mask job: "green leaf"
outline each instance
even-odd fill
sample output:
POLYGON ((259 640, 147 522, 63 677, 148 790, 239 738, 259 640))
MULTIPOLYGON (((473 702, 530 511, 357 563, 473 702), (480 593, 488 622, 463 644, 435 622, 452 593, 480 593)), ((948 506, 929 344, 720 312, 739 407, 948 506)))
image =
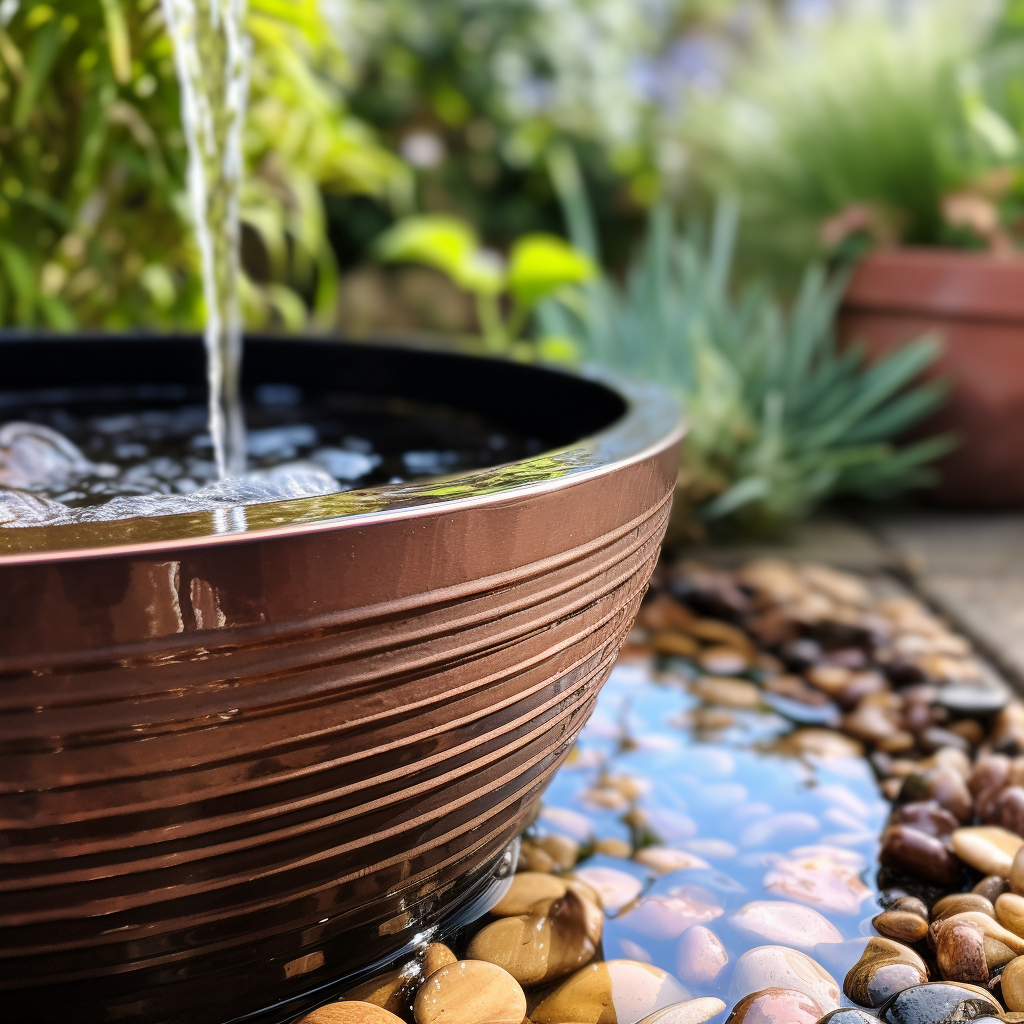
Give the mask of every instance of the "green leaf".
POLYGON ((583 283, 595 275, 595 266, 586 255, 555 235, 536 233, 521 236, 512 247, 508 276, 509 288, 515 298, 522 306, 529 308, 567 285, 583 283))
POLYGON ((116 81, 120 84, 127 84, 131 79, 131 54, 128 28, 123 7, 120 0, 102 0, 102 4, 110 59, 116 81))
POLYGON ((376 248, 379 258, 391 262, 414 262, 433 267, 446 274, 462 287, 478 294, 495 295, 501 292, 505 282, 505 272, 497 256, 479 248, 476 234, 466 222, 454 217, 443 215, 419 215, 403 219, 378 239, 376 248))
POLYGON ((24 75, 15 105, 13 122, 16 129, 22 129, 26 126, 34 108, 39 94, 53 67, 64 39, 64 31, 60 23, 54 19, 44 24, 39 30, 29 50, 24 75))

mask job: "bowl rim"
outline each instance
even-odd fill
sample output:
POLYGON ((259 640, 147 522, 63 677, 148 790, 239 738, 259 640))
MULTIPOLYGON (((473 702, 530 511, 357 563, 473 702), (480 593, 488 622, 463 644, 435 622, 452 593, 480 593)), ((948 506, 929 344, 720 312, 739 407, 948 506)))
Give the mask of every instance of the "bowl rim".
MULTIPOLYGON (((603 429, 568 444, 520 460, 415 482, 392 484, 268 502, 243 503, 218 509, 85 522, 28 526, 0 526, 0 567, 35 562, 53 562, 199 548, 346 529, 499 503, 512 498, 527 498, 607 474, 654 457, 681 441, 687 428, 677 400, 661 385, 628 380, 603 367, 586 365, 578 370, 544 365, 536 369, 551 374, 579 378, 611 390, 626 406, 622 415, 603 429)), ((411 342, 381 342, 387 349, 451 354, 449 350, 411 342)), ((305 335, 298 340, 344 345, 345 339, 305 335)), ((471 360, 503 361, 492 356, 466 355, 471 360)))

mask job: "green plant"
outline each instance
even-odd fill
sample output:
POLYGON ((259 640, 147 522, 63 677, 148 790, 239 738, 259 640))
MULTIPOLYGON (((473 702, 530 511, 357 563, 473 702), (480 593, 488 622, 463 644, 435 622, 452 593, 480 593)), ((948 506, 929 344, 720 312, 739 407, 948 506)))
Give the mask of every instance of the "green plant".
MULTIPOLYGON (((4 2, 0 19, 0 325, 197 327, 203 320, 198 257, 184 201, 185 145, 180 123, 177 82, 159 0, 105 0, 89 3, 4 2)), ((321 190, 396 195, 407 182, 403 165, 375 143, 366 128, 348 114, 336 82, 344 75, 344 60, 314 0, 251 0, 247 26, 253 38, 250 109, 244 137, 247 170, 242 202, 245 315, 250 324, 304 325, 311 309, 323 319, 333 317, 336 274, 326 232, 321 190)))
POLYGON ((799 32, 776 32, 742 64, 726 91, 714 97, 695 97, 681 130, 696 150, 698 173, 715 193, 725 186, 744 196, 745 232, 766 261, 788 255, 795 265, 821 253, 857 253, 866 243, 948 244, 980 247, 1006 245, 1005 232, 999 231, 995 209, 1018 177, 1022 143, 1015 129, 990 100, 987 43, 992 27, 987 5, 964 0, 937 0, 911 8, 900 20, 877 9, 863 10, 799 32))
MULTIPOLYGON (((819 503, 835 495, 884 497, 933 479, 927 464, 952 446, 945 436, 899 446, 892 439, 940 404, 945 388, 937 382, 911 386, 911 381, 935 359, 940 348, 935 340, 921 340, 870 366, 860 348, 837 349, 832 330, 835 309, 845 283, 839 278, 828 280, 819 268, 808 271, 792 307, 785 312, 766 287, 751 284, 735 296, 730 290, 730 272, 738 217, 736 204, 721 203, 706 245, 695 232, 679 232, 664 204, 653 209, 647 240, 621 288, 605 277, 593 281, 571 299, 546 302, 537 312, 542 333, 572 339, 587 359, 632 377, 659 381, 675 389, 685 409, 689 426, 680 475, 680 498, 706 522, 728 520, 752 531, 771 530, 807 514, 819 503)), ((568 192, 569 221, 576 225, 577 244, 585 244, 586 211, 580 192, 568 192)))
POLYGON ((512 245, 507 262, 499 253, 482 247, 474 230, 464 221, 447 215, 421 215, 409 217, 399 222, 378 240, 377 253, 385 261, 421 263, 441 271, 474 297, 479 327, 485 348, 496 353, 506 352, 519 340, 537 304, 569 286, 581 284, 593 276, 595 267, 589 258, 557 236, 541 233, 523 235, 512 245))

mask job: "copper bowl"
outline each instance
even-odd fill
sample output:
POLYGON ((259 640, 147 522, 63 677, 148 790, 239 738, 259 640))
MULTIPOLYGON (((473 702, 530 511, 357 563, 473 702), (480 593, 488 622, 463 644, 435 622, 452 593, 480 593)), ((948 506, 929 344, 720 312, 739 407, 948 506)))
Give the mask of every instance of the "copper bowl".
MULTIPOLYGON (((0 531, 0 1002, 5 1022, 52 1021, 72 1007, 77 1021, 220 1022, 258 1013, 280 1020, 322 1000, 338 980, 407 946, 416 933, 478 898, 502 854, 523 828, 592 708, 647 587, 667 521, 677 468, 678 411, 662 391, 627 390, 551 370, 423 350, 256 338, 246 346, 247 380, 282 382, 434 402, 480 412, 511 429, 528 427, 553 446, 537 457, 452 478, 202 513, 0 531)), ((203 381, 202 351, 197 339, 7 338, 0 341, 4 390, 203 381)))

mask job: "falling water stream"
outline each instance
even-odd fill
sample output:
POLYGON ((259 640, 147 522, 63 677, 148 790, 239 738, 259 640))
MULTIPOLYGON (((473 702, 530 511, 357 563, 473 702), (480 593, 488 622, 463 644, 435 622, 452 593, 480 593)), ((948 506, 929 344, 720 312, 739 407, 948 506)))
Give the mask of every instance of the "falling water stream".
POLYGON ((207 309, 205 334, 209 388, 209 424, 219 477, 238 476, 244 472, 246 455, 244 418, 240 393, 242 335, 239 302, 239 196, 243 170, 242 149, 251 44, 244 32, 245 0, 163 0, 163 10, 173 45, 181 95, 181 115, 189 152, 188 195, 201 257, 204 295, 207 309))

